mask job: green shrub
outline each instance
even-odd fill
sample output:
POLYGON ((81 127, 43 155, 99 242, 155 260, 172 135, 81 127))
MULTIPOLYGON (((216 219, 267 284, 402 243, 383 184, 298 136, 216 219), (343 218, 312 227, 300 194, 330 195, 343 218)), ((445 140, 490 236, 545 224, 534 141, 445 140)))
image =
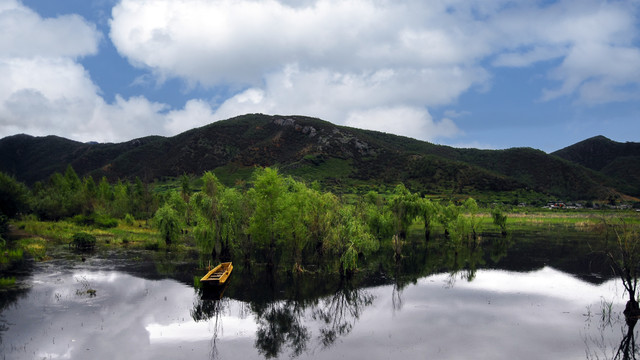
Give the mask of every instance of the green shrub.
POLYGON ((109 216, 98 216, 95 223, 97 227, 105 229, 108 228, 113 228, 118 226, 118 222, 116 219, 108 217, 109 216))
POLYGON ((133 225, 135 220, 133 216, 132 215, 127 213, 125 216, 124 221, 126 225, 131 226, 133 225))
POLYGON ((94 249, 96 242, 96 238, 92 235, 84 232, 80 232, 73 235, 73 239, 70 245, 74 247, 79 250, 85 250, 94 249))
POLYGON ((500 208, 496 207, 497 208, 492 209, 491 214, 493 221, 494 224, 500 228, 503 235, 506 235, 507 231, 506 223, 507 221, 507 216, 503 214, 500 208))

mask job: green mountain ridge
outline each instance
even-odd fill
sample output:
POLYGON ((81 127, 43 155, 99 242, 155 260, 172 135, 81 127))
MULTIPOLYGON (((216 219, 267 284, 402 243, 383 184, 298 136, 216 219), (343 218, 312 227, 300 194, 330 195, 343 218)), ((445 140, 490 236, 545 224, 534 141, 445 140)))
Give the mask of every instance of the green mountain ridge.
POLYGON ((616 180, 619 184, 617 187, 623 192, 638 196, 638 190, 640 187, 640 143, 632 142, 623 143, 614 141, 602 136, 596 136, 577 143, 565 148, 552 153, 554 155, 596 171, 616 180))
MULTIPOLYGON (((210 169, 229 183, 247 178, 255 166, 276 166, 283 172, 310 181, 316 180, 325 186, 341 191, 389 186, 402 182, 415 190, 431 193, 463 193, 529 190, 569 199, 606 199, 612 195, 640 195, 640 185, 633 181, 633 174, 640 166, 636 152, 623 157, 624 151, 600 168, 590 167, 562 154, 564 149, 552 154, 529 148, 496 150, 459 149, 386 133, 339 126, 319 119, 301 116, 271 116, 259 114, 248 114, 190 130, 172 137, 152 136, 114 144, 82 143, 54 136, 40 137, 17 135, 0 139, 0 171, 7 173, 28 184, 45 180, 55 171, 62 172, 70 163, 79 175, 105 176, 111 180, 140 178, 145 182, 188 174, 197 176, 210 169), (618 176, 625 169, 633 172, 623 180, 618 176)), ((591 158, 582 149, 569 147, 567 152, 583 158, 591 158)), ((598 151, 596 145, 587 148, 598 151)))

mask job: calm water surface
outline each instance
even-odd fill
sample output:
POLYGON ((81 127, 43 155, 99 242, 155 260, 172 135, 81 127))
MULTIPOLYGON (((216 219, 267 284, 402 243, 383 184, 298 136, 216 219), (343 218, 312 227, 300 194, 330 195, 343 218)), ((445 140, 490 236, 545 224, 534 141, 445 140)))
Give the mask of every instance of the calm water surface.
POLYGON ((234 274, 223 293, 203 293, 193 288, 186 276, 161 276, 157 266, 136 265, 140 260, 116 259, 112 256, 95 255, 84 261, 63 260, 34 264, 24 282, 27 287, 18 291, 4 292, 0 317, 0 352, 5 359, 262 359, 266 358, 333 359, 345 358, 392 359, 595 359, 612 358, 635 331, 629 329, 621 315, 625 301, 622 286, 616 279, 608 279, 581 265, 583 261, 568 256, 552 259, 547 254, 558 253, 578 240, 569 238, 562 241, 541 242, 535 252, 524 243, 509 250, 511 254, 492 265, 490 260, 471 275, 469 270, 437 272, 400 283, 378 273, 377 280, 364 281, 357 286, 338 281, 329 284, 316 278, 282 284, 267 284, 261 279, 234 274), (319 296, 308 296, 314 289, 322 289, 319 296), (528 269, 515 269, 517 264, 526 262, 528 269))

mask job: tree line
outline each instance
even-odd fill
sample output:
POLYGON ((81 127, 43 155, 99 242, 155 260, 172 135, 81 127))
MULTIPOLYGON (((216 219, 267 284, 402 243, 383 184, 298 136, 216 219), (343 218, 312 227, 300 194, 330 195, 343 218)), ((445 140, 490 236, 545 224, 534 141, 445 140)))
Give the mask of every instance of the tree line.
MULTIPOLYGON (((283 175, 273 168, 259 168, 254 171, 250 186, 243 188, 224 186, 212 172, 206 172, 202 177, 201 189, 191 189, 189 176, 183 175, 179 189, 156 193, 139 179, 111 183, 104 177, 97 182, 90 176, 80 178, 70 165, 63 174, 55 173, 45 183, 37 183, 30 189, 6 174, 0 173, 0 197, 3 217, 13 217, 19 214, 34 214, 40 219, 54 221, 69 218, 84 225, 103 226, 116 226, 118 220, 128 219, 149 220, 159 230, 159 241, 168 247, 182 241, 191 242, 196 246, 204 261, 225 259, 282 266, 299 272, 309 266, 321 266, 345 273, 355 270, 362 259, 378 250, 381 245, 391 244, 397 258, 401 258, 409 229, 416 221, 424 226, 424 238, 427 242, 437 225, 451 243, 477 242, 482 230, 478 204, 471 197, 460 204, 436 202, 414 193, 399 183, 390 194, 379 194, 373 191, 359 197, 341 196, 322 190, 317 183, 308 184, 283 175)), ((506 231, 506 218, 498 209, 493 214, 494 223, 506 231)))

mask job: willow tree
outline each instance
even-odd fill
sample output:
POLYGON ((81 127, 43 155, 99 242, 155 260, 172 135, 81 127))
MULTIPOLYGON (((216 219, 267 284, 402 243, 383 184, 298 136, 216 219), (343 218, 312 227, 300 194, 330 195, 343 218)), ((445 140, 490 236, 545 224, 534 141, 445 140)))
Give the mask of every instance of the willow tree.
POLYGON ((424 223, 425 241, 429 241, 431 231, 435 222, 437 221, 437 217, 440 210, 439 204, 434 202, 427 198, 421 198, 418 203, 418 212, 424 223))
MULTIPOLYGON (((472 198, 468 198, 462 205, 457 208, 458 216, 448 225, 450 238, 455 244, 466 243, 475 246, 480 239, 479 237, 481 229, 481 220, 478 214, 479 208, 476 201, 472 198)), ((453 209, 448 210, 453 212, 453 209)))
POLYGON ((402 242, 406 239, 409 226, 413 223, 420 212, 420 204, 418 195, 410 192, 403 184, 399 184, 395 188, 388 202, 388 206, 393 216, 394 234, 392 240, 392 244, 394 248, 396 258, 401 257, 402 247, 402 242))
POLYGON ((340 206, 338 198, 333 193, 321 193, 317 190, 312 190, 308 192, 308 198, 310 205, 307 211, 307 215, 309 231, 309 239, 315 255, 319 257, 323 257, 323 243, 329 234, 332 228, 332 224, 336 211, 340 206))
POLYGON ((501 233, 503 237, 507 236, 507 215, 503 214, 502 210, 501 208, 496 206, 491 211, 492 220, 494 225, 498 226, 501 230, 501 233))
POLYGON ((189 206, 194 209, 193 221, 195 225, 192 230, 201 259, 204 265, 208 259, 215 258, 216 232, 215 222, 213 222, 211 218, 212 198, 203 192, 199 192, 191 196, 189 206))
POLYGON ((420 200, 418 195, 410 192, 403 184, 399 184, 395 188, 388 201, 388 205, 393 215, 394 223, 394 230, 396 235, 401 239, 405 239, 409 227, 420 213, 420 200))
POLYGON ((220 193, 219 202, 219 208, 221 217, 220 226, 220 232, 222 247, 222 254, 226 257, 230 257, 230 251, 233 249, 239 250, 244 256, 248 260, 251 250, 251 242, 247 235, 248 227, 248 219, 251 212, 246 200, 242 193, 236 189, 232 188, 226 188, 220 193))
POLYGON ((163 240, 167 246, 171 246, 179 237, 181 229, 181 224, 179 215, 170 205, 166 204, 157 210, 154 216, 154 225, 160 233, 163 240))
POLYGON ((460 208, 453 204, 454 203, 450 203, 446 206, 441 206, 439 211, 437 217, 438 222, 442 225, 444 229, 444 233, 445 237, 449 239, 451 236, 451 232, 455 230, 456 221, 460 215, 460 208))
POLYGON ((277 221, 281 233, 279 237, 279 244, 291 254, 293 265, 293 269, 298 271, 302 270, 303 255, 303 251, 310 242, 310 227, 311 223, 310 212, 313 206, 311 201, 313 197, 313 191, 309 189, 302 183, 289 179, 287 179, 288 188, 281 198, 282 204, 282 212, 277 221))
POLYGON ((340 269, 342 274, 352 273, 357 267, 357 262, 360 255, 366 256, 378 249, 379 245, 378 241, 368 232, 368 228, 363 219, 358 217, 355 207, 351 205, 344 205, 337 211, 333 226, 325 241, 324 245, 325 251, 334 254, 339 258, 340 264, 340 269))
POLYGON ((368 225, 372 234, 378 238, 379 240, 391 238, 394 234, 394 220, 392 212, 386 204, 382 196, 374 191, 369 191, 364 197, 364 201, 363 206, 368 225))
POLYGON ((281 235, 282 227, 282 222, 278 221, 284 211, 286 205, 283 199, 286 189, 284 180, 275 169, 267 168, 254 171, 254 186, 247 193, 250 199, 253 208, 253 212, 249 220, 249 226, 248 230, 257 245, 267 248, 267 259, 270 265, 275 265, 275 257, 277 240, 281 235))

